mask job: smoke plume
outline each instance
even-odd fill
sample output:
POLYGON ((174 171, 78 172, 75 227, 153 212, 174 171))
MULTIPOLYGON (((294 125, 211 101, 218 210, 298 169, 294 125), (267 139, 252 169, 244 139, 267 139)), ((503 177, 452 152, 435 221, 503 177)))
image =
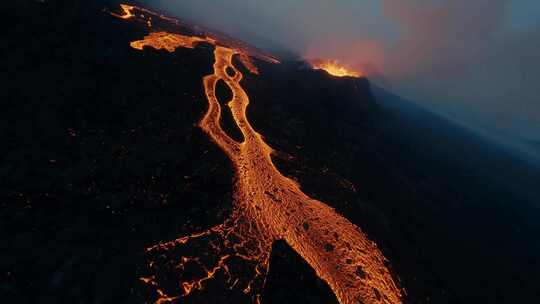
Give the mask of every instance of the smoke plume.
POLYGON ((359 69, 376 83, 431 109, 469 125, 479 127, 517 139, 540 140, 540 100, 539 96, 540 62, 537 55, 540 45, 540 21, 527 22, 527 18, 514 12, 540 10, 540 5, 524 0, 393 0, 364 1, 348 0, 333 1, 321 0, 272 1, 258 0, 157 0, 158 7, 179 17, 229 33, 263 48, 290 51, 304 58, 327 58, 336 59, 359 69))

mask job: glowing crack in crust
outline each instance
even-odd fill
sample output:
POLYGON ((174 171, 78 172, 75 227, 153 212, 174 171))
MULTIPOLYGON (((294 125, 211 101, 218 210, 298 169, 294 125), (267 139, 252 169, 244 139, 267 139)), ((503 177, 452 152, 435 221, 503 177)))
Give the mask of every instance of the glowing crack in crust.
POLYGON ((223 280, 229 288, 242 290, 255 303, 260 303, 260 292, 264 286, 273 242, 277 240, 284 240, 315 270, 318 276, 328 284, 341 304, 376 303, 401 303, 402 293, 385 264, 386 259, 376 245, 356 226, 325 204, 304 194, 296 182, 282 175, 271 161, 272 148, 267 145, 262 136, 253 129, 246 117, 246 110, 250 101, 247 94, 240 84, 243 74, 232 62, 235 55, 249 72, 258 74, 256 67, 242 50, 223 46, 213 39, 162 32, 152 32, 142 40, 130 43, 133 48, 140 50, 146 46, 171 52, 179 48, 194 48, 199 42, 214 44, 214 73, 203 78, 203 84, 208 103, 208 110, 199 125, 232 161, 237 179, 234 190, 234 204, 231 216, 222 224, 203 232, 151 247, 146 250, 154 258, 149 265, 154 275, 140 279, 155 289, 158 297, 156 303, 174 302, 204 288, 213 279, 223 280), (244 142, 238 142, 229 137, 220 127, 221 107, 216 95, 216 84, 221 80, 233 91, 233 97, 228 103, 235 121, 244 136, 244 142), (164 287, 169 279, 164 273, 174 273, 172 287, 164 287), (244 265, 245 272, 238 273, 238 264, 244 265), (235 73, 227 73, 228 68, 235 73))

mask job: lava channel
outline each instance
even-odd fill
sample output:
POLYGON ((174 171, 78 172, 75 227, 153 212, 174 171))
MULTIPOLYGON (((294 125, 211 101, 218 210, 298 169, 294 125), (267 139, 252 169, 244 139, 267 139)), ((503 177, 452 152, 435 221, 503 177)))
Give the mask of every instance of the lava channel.
POLYGON ((330 287, 341 304, 376 303, 401 303, 402 294, 385 263, 386 259, 376 245, 360 229, 327 205, 304 194, 296 182, 282 175, 276 168, 271 159, 273 151, 265 142, 262 136, 253 129, 246 116, 246 112, 250 99, 240 83, 244 74, 233 64, 233 58, 237 57, 250 73, 259 73, 249 56, 241 49, 224 46, 214 39, 183 35, 166 32, 152 32, 142 40, 131 42, 132 47, 141 51, 145 46, 172 52, 178 48, 194 48, 198 43, 205 42, 214 45, 214 73, 203 78, 204 89, 209 108, 198 126, 229 156, 235 170, 234 205, 230 216, 224 223, 206 231, 156 245, 147 249, 149 255, 157 257, 148 264, 154 275, 140 279, 156 289, 158 297, 156 303, 174 302, 204 288, 212 280, 223 279, 230 289, 239 289, 251 298, 253 303, 261 303, 260 292, 264 286, 273 242, 283 240, 305 260, 330 287), (232 99, 228 103, 235 122, 243 134, 244 142, 238 142, 229 137, 220 127, 221 107, 216 96, 216 85, 221 79, 233 92, 232 99), (164 288, 166 276, 159 274, 165 272, 174 273, 176 282, 173 288, 164 288), (236 269, 240 262, 250 270, 239 273, 236 269), (235 71, 228 74, 227 69, 235 71))

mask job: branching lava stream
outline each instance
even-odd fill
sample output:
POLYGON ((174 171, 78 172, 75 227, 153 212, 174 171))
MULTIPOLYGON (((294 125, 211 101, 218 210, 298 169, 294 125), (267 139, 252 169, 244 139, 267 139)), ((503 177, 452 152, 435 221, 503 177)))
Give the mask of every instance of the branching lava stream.
POLYGON ((155 288, 159 297, 157 303, 172 302, 189 295, 196 290, 202 290, 211 279, 223 278, 231 289, 240 288, 256 303, 260 302, 260 291, 264 286, 272 245, 275 240, 284 240, 315 270, 318 276, 328 284, 341 304, 376 303, 401 303, 401 291, 394 281, 389 270, 385 265, 386 259, 374 243, 356 226, 325 204, 305 195, 296 182, 282 175, 273 164, 271 157, 273 150, 265 142, 262 136, 253 129, 245 115, 250 99, 241 85, 242 73, 233 63, 235 55, 250 73, 258 74, 258 70, 244 50, 222 45, 214 39, 180 35, 167 32, 152 32, 142 40, 130 43, 133 48, 141 50, 146 46, 171 52, 179 48, 194 48, 198 43, 205 42, 214 45, 214 73, 203 78, 205 92, 208 102, 208 110, 199 125, 232 161, 237 179, 234 191, 234 204, 232 213, 226 222, 206 231, 148 248, 148 253, 165 258, 166 262, 154 260, 149 264, 155 275, 141 279, 155 288), (220 126, 221 108, 216 95, 216 84, 222 79, 234 94, 228 105, 232 112, 234 120, 243 134, 244 142, 238 142, 229 137, 220 126), (163 290, 159 271, 164 267, 169 267, 178 273, 179 287, 176 291, 163 290), (251 270, 249 274, 237 274, 234 266, 241 262, 251 270), (194 267, 205 270, 196 275, 184 276, 183 272, 194 267), (197 248, 203 248, 203 253, 191 254, 197 248))

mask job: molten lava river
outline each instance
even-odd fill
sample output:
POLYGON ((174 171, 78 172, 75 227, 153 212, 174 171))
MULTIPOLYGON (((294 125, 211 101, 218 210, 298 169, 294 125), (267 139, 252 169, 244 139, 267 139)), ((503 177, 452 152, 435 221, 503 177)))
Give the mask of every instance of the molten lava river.
MULTIPOLYGON (((131 47, 138 50, 148 47, 174 52, 178 48, 195 48, 198 43, 204 42, 214 45, 213 74, 204 77, 203 82, 208 104, 208 110, 199 125, 215 144, 223 150, 233 163, 236 179, 233 210, 229 218, 222 224, 202 232, 157 245, 146 250, 153 256, 169 257, 166 262, 153 260, 149 263, 154 275, 140 279, 155 288, 159 297, 157 303, 177 302, 195 291, 201 291, 213 280, 224 280, 231 289, 238 288, 251 298, 253 303, 261 303, 260 291, 264 287, 272 245, 277 240, 283 240, 305 260, 330 287, 341 304, 374 303, 401 303, 402 293, 385 264, 386 259, 376 245, 360 229, 327 205, 304 194, 296 182, 282 175, 273 164, 271 157, 273 150, 265 142, 262 136, 254 130, 246 116, 246 110, 251 99, 240 83, 244 74, 233 63, 233 58, 238 58, 240 63, 251 73, 259 74, 249 55, 240 48, 222 45, 216 38, 188 36, 162 31, 154 31, 141 40, 131 42, 131 47), (215 93, 217 82, 223 80, 233 93, 233 97, 228 103, 236 123, 245 138, 243 142, 235 141, 220 128, 221 108, 215 93), (178 273, 177 291, 165 290, 161 281, 165 279, 159 275, 160 267, 169 267, 178 273), (239 262, 249 266, 250 272, 238 273, 235 269, 239 262), (194 274, 193 268, 205 270, 194 274), (182 274, 190 271, 190 276, 182 274), (182 250, 190 254, 181 254, 182 250)), ((121 17, 138 18, 135 7, 122 6, 124 13, 121 17)), ((149 11, 144 11, 140 18, 148 18, 149 11)))

